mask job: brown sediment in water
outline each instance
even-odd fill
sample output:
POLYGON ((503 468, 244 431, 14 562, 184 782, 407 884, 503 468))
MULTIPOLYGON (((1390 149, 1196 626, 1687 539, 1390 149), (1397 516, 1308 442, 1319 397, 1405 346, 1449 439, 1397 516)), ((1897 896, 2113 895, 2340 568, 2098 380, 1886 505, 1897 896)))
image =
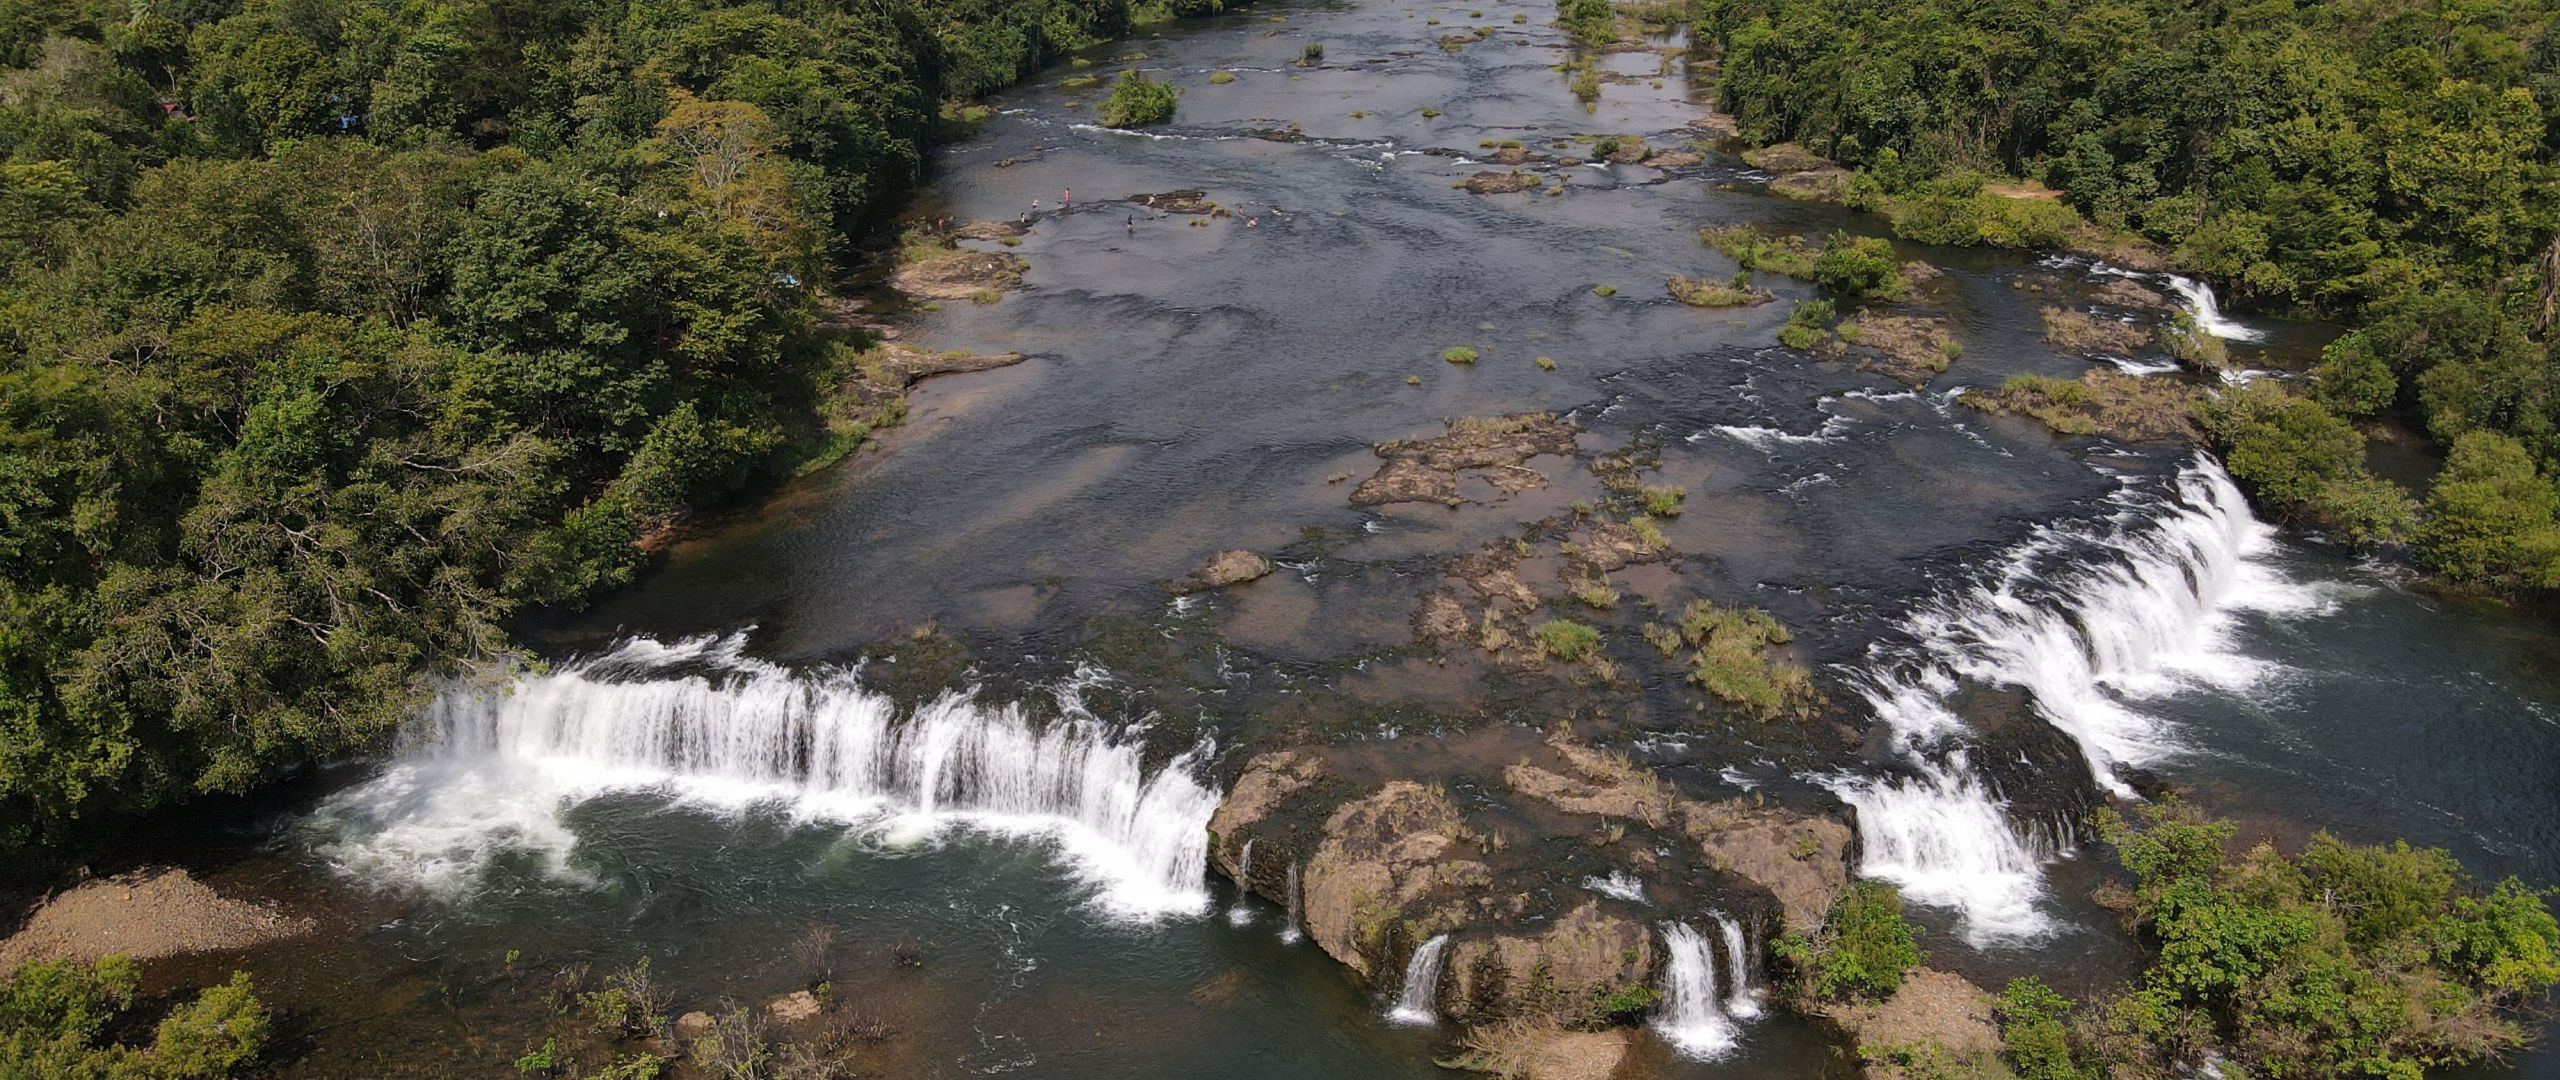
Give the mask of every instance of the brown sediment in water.
POLYGON ((195 953, 242 949, 312 933, 317 924, 270 903, 249 902, 223 896, 182 869, 154 868, 88 881, 45 901, 30 914, 21 930, 0 943, 0 976, 26 963, 65 958, 93 961, 112 954, 141 961, 195 953))
POLYGON ((1524 464, 1539 454, 1574 454, 1575 426, 1547 413, 1518 413, 1492 418, 1463 418, 1447 422, 1445 434, 1429 438, 1376 444, 1374 451, 1386 463, 1353 491, 1349 501, 1356 507, 1402 502, 1460 502, 1457 480, 1461 472, 1480 472, 1499 490, 1516 491, 1545 486, 1549 478, 1524 464))
POLYGON ((2047 306, 2040 310, 2044 329, 2043 340, 2059 348, 2076 353, 2131 356, 2150 350, 2154 337, 2148 328, 2082 311, 2056 306, 2047 306))
POLYGON ((1868 310, 1859 312, 1837 326, 1838 339, 1820 346, 1825 351, 1856 357, 1858 368, 1886 375, 1915 387, 1946 371, 1952 358, 1949 348, 1952 342, 1947 319, 1937 317, 1889 314, 1868 310))

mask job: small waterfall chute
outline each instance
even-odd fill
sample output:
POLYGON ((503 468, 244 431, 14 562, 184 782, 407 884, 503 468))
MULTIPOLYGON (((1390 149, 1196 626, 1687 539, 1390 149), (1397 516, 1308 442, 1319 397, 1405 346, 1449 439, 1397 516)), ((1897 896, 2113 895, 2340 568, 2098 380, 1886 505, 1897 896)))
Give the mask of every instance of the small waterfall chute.
POLYGON ((1739 1027, 1725 1010, 1717 992, 1714 945, 1686 923, 1670 922, 1661 927, 1668 957, 1664 978, 1663 1001, 1652 1023, 1657 1033, 1682 1056, 1697 1060, 1713 1060, 1724 1056, 1739 1044, 1739 1027))
POLYGON ((2221 313, 2217 299, 2209 284, 2180 275, 2171 274, 2167 279, 2168 283, 2186 302, 2190 316, 2198 329, 2216 338, 2245 342, 2258 342, 2264 338, 2264 333, 2230 320, 2221 313))
POLYGON ((1446 933, 1431 938, 1418 947, 1408 961, 1397 1001, 1387 1015, 1391 1023, 1408 1026, 1425 1026, 1437 1023, 1436 1000, 1438 983, 1449 938, 1446 933))
POLYGON ((1251 876, 1254 846, 1254 838, 1248 838, 1242 846, 1239 856, 1239 870, 1237 878, 1238 896, 1228 913, 1230 925, 1241 927, 1249 924, 1253 916, 1248 903, 1251 892, 1251 876))
POLYGON ((1293 860, 1288 864, 1284 881, 1285 907, 1285 924, 1279 935, 1284 943, 1295 943, 1301 939, 1302 903, 1299 863, 1293 860))
POLYGON ((1757 1018, 1763 1012, 1758 995, 1751 982, 1752 954, 1747 949, 1744 932, 1740 923, 1721 911, 1713 915, 1719 926, 1725 950, 1726 966, 1725 1009, 1732 1017, 1742 1020, 1757 1018))

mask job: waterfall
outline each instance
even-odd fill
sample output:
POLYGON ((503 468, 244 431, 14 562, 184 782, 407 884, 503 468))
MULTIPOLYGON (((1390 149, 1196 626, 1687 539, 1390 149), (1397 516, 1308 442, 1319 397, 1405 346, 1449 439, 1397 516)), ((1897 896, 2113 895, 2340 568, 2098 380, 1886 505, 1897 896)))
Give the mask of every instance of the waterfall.
POLYGON ((1090 670, 1056 689, 1060 715, 1038 724, 1021 706, 990 707, 958 695, 945 696, 900 719, 893 704, 841 668, 797 673, 744 656, 742 634, 667 644, 645 639, 500 686, 458 686, 440 695, 406 736, 400 757, 378 778, 331 798, 318 818, 333 834, 321 851, 351 873, 433 887, 466 886, 499 849, 532 847, 560 861, 576 842, 558 822, 564 805, 610 791, 651 791, 722 810, 775 806, 801 819, 841 823, 907 842, 926 840, 952 826, 1047 841, 1105 911, 1130 918, 1200 912, 1206 905, 1206 824, 1219 796, 1192 778, 1193 751, 1149 773, 1135 741, 1124 741, 1083 707, 1079 691, 1104 677, 1090 670))
POLYGON ((1395 1024, 1417 1026, 1437 1023, 1436 992, 1449 935, 1441 933, 1424 942, 1409 959, 1397 1003, 1388 1014, 1388 1019, 1395 1024))
POLYGON ((1249 905, 1249 898, 1251 894, 1251 872, 1254 844, 1254 838, 1247 838, 1239 855, 1239 870, 1237 878, 1239 893, 1236 901, 1229 911, 1229 923, 1240 928, 1250 923, 1252 915, 1249 905))
POLYGON ((1302 904, 1299 863, 1293 861, 1288 864, 1284 883, 1286 923, 1280 935, 1283 942, 1294 943, 1301 939, 1302 904))
POLYGON ((2039 716, 2075 740, 2098 783, 2122 797, 2134 795, 2115 767, 2160 761, 2178 752, 2172 731, 2137 707, 2142 700, 2199 680, 2236 691, 2264 675, 2262 665, 2236 652, 2228 637, 2233 612, 2299 610, 2310 595, 2265 563, 2275 541, 2218 464, 2199 456, 2162 490, 2119 492, 2120 511, 2096 522, 2043 527, 1970 584, 1918 608, 1902 625, 1915 648, 1885 657, 1855 677, 1862 695, 1894 732, 1909 772, 1891 777, 1838 777, 1826 782, 1858 811, 1864 876, 1895 882, 1914 902, 1957 909, 1965 917, 1964 935, 1976 945, 2040 935, 2049 923, 2034 907, 2043 887, 2034 837, 2043 827, 2012 822, 1974 773, 1963 749, 1966 727, 1947 702, 1965 681, 2025 690, 2039 716))
POLYGON ((2213 337, 2244 342, 2256 342, 2263 339, 2263 333, 2227 319, 2220 313, 2215 295, 2208 284, 2179 275, 2167 275, 2168 284, 2187 302, 2192 317, 2197 327, 2213 337))
POLYGON ((1725 948, 1727 983, 1724 1005, 1727 1012, 1737 1019, 1748 1020, 1758 1017, 1762 1010, 1756 993, 1751 985, 1752 955, 1746 948, 1743 928, 1738 922, 1720 911, 1713 915, 1719 925, 1725 948))
POLYGON ((1664 923, 1662 929, 1669 958, 1665 976, 1664 999, 1653 1023, 1659 1035, 1684 1057, 1709 1061, 1722 1056, 1738 1045, 1739 1033, 1735 1022, 1726 1015, 1717 996, 1714 954, 1709 941, 1685 923, 1664 923))

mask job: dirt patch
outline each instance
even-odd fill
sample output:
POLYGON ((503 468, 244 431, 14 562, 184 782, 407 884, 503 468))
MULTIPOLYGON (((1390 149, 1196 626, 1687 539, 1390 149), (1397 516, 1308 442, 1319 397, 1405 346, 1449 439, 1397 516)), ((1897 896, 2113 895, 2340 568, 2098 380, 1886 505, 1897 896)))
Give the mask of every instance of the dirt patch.
POLYGON ((1415 637, 1419 640, 1446 643, 1463 639, 1470 629, 1470 621, 1464 605, 1450 592, 1442 590, 1425 595, 1417 607, 1413 621, 1415 637))
POLYGON ((1509 493, 1548 485, 1547 477, 1523 464, 1539 454, 1573 454, 1577 429, 1547 413, 1521 413, 1492 418, 1463 418, 1447 422, 1447 433, 1428 439, 1380 443, 1373 449, 1386 463, 1353 491, 1349 501, 1356 506, 1373 506, 1401 502, 1434 502, 1454 505, 1461 501, 1456 480, 1462 471, 1480 471, 1495 488, 1509 493))
POLYGON ((1844 202, 1855 175, 1846 169, 1826 168, 1785 174, 1773 178, 1766 187, 1771 193, 1799 201, 1835 204, 1844 202))
POLYGON ((1541 182, 1536 175, 1515 170, 1507 171, 1484 171, 1476 173, 1464 182, 1465 189, 1479 195, 1515 193, 1537 185, 1541 182))
POLYGON ((852 374, 839 386, 839 398, 866 406, 877 406, 904 395, 915 384, 934 376, 984 371, 1020 363, 1027 359, 1023 353, 976 354, 960 351, 936 352, 888 341, 857 357, 852 374))
POLYGON ((1637 524, 1594 520, 1574 542, 1575 546, 1569 557, 1574 564, 1588 575, 1605 574, 1633 564, 1657 561, 1670 556, 1671 550, 1657 531, 1649 531, 1637 524))
POLYGON ((1835 327, 1840 343, 1829 347, 1859 350, 1858 368, 1883 374, 1913 386, 1922 385, 1948 368, 1954 354, 1947 320, 1935 317, 1882 314, 1871 311, 1862 311, 1835 327))
POLYGON ((2173 268, 2172 252, 2163 246, 2137 237, 2107 232, 2084 220, 2075 226, 2065 249, 2069 253, 2087 256, 2111 265, 2142 272, 2161 273, 2173 268))
POLYGON ((2091 300, 2112 306, 2148 312, 2167 311, 2173 306, 2162 293, 2129 279, 2118 277, 2109 277, 2091 293, 2091 300))
POLYGON ((1742 159, 1753 168, 1772 173, 1778 174, 1838 168, 1835 163, 1812 152, 1799 143, 1787 142, 1745 151, 1741 155, 1742 159))
POLYGON ((933 300, 973 300, 986 291, 1002 292, 1021 288, 1028 262, 1009 253, 979 251, 962 248, 951 248, 924 255, 899 268, 891 277, 891 286, 910 296, 933 300))
POLYGON ((272 906, 225 898, 181 869, 154 869, 89 881, 54 897, 35 910, 19 932, 0 943, 0 976, 28 962, 70 957, 90 962, 111 954, 146 960, 199 952, 239 949, 310 933, 316 928, 312 920, 283 913, 272 906))
POLYGON ((1666 288, 1674 298, 1687 305, 1701 307, 1728 307, 1751 306, 1775 300, 1775 293, 1746 285, 1673 275, 1666 280, 1666 288))
MULTIPOLYGON (((1941 1071, 1925 1071, 1896 1064, 1894 1049, 1962 1067, 1986 1065, 1997 1066, 2001 1043, 1990 994, 1959 976, 1926 968, 1912 970, 1894 995, 1880 1003, 1824 1008, 1820 1014, 1845 1030, 1857 1046, 1869 1077, 1894 1078, 1952 1074, 1941 1071)), ((1984 1075, 1968 1070, 1951 1075, 1984 1075)))
POLYGON ((1609 1080, 1625 1059, 1634 1036, 1629 1030, 1573 1031, 1551 1021, 1522 1017, 1470 1030, 1462 1037, 1460 1054, 1444 1064, 1494 1076, 1527 1080, 1609 1080))
POLYGON ((1204 590, 1222 588, 1256 580, 1271 573, 1273 568, 1269 559, 1250 551, 1236 549, 1218 552, 1187 578, 1168 587, 1170 591, 1178 595, 1204 590))
POLYGON ((2059 380, 2030 375, 2015 376, 1997 390, 1968 392, 1963 399, 1968 405, 1990 413, 2028 416, 2042 422, 2058 434, 2077 436, 2103 435, 2125 441, 2201 441, 2202 435, 2193 418, 2193 406, 2203 397, 2202 391, 2182 379, 2163 377, 2136 377, 2101 368, 2089 371, 2077 380, 2059 380))
POLYGON ((2048 201, 2060 198, 2061 192, 2046 187, 2041 183, 2031 180, 1988 182, 1981 187, 1982 191, 2004 198, 2048 201))
POLYGON ((2048 305, 2041 310, 2044 327, 2043 340, 2064 350, 2086 354, 2124 356, 2129 357, 2144 351, 2153 341, 2153 333, 2142 327, 2081 311, 2048 305))

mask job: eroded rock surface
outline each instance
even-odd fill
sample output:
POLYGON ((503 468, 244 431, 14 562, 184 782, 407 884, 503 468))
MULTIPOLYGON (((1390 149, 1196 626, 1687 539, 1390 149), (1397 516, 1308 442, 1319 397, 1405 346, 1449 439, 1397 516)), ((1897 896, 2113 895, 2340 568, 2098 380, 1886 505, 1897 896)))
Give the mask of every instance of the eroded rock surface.
POLYGON ((1514 491, 1546 486, 1547 478, 1524 464, 1539 454, 1569 455, 1575 451, 1575 427, 1546 413, 1520 413, 1491 418, 1464 418, 1448 422, 1446 434, 1427 439, 1399 441, 1376 445, 1375 451, 1386 463, 1353 491, 1349 501, 1357 507, 1402 502, 1450 502, 1458 499, 1458 474, 1478 470, 1498 489, 1514 491))
POLYGON ((1174 584, 1171 589, 1178 594, 1227 587, 1256 580, 1271 573, 1273 568, 1269 559, 1250 551, 1235 549, 1217 552, 1203 565, 1182 581, 1174 584))
POLYGON ((2008 1072, 2000 1060, 2001 1042, 1991 995, 1960 976, 1921 967, 1910 972, 1896 993, 1882 1002, 1824 1008, 1821 1015, 1844 1028, 1860 1051, 1865 1075, 1876 1080, 1918 1080, 1917 1074, 1894 1063, 1885 1050, 1938 1051, 1937 1058, 1967 1070, 1958 1075, 2004 1075, 2008 1072))

